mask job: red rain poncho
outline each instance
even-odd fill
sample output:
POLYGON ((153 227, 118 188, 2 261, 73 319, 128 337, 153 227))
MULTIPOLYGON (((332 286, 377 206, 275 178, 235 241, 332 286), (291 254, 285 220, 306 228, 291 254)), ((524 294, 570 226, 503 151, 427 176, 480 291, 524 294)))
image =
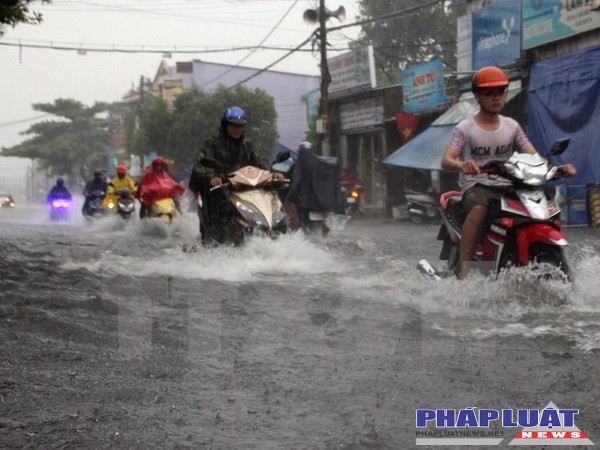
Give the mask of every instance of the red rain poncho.
POLYGON ((153 160, 151 165, 145 171, 139 183, 138 190, 138 195, 142 202, 148 207, 158 200, 166 198, 171 198, 184 193, 184 188, 173 180, 165 170, 158 172, 154 169, 158 165, 165 167, 165 163, 162 158, 158 157, 153 160))

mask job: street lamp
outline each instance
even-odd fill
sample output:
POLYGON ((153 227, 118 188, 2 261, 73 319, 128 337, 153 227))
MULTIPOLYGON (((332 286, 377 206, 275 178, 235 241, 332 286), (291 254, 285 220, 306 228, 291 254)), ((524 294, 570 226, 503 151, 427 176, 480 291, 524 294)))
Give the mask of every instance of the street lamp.
POLYGON ((326 137, 328 129, 328 88, 330 81, 330 76, 327 61, 327 55, 326 22, 329 18, 334 17, 340 21, 344 21, 346 15, 344 7, 340 6, 336 11, 331 11, 325 7, 325 0, 320 0, 319 5, 319 10, 311 9, 304 11, 303 18, 305 22, 312 25, 319 23, 319 29, 318 38, 320 42, 320 51, 321 83, 320 87, 321 93, 321 98, 319 112, 320 117, 317 121, 317 133, 320 134, 322 142, 322 153, 327 155, 329 150, 325 148, 326 144, 326 137))

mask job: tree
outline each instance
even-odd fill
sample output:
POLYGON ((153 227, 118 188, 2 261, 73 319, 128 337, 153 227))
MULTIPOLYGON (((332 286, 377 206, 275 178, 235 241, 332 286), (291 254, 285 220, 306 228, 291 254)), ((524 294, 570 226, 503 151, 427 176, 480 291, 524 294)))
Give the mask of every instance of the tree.
POLYGON ((385 84, 393 84, 388 80, 395 80, 396 85, 399 81, 400 70, 422 64, 440 57, 445 65, 453 71, 456 67, 456 23, 458 16, 463 13, 464 3, 457 0, 445 0, 429 6, 420 7, 424 2, 420 0, 406 0, 402 2, 395 0, 360 0, 360 10, 364 18, 375 18, 389 15, 395 11, 406 11, 406 13, 387 19, 370 22, 362 25, 362 32, 356 46, 373 45, 376 50, 376 58, 382 77, 377 78, 385 84))
POLYGON ((42 167, 50 170, 52 174, 69 175, 78 175, 84 179, 89 177, 92 167, 105 165, 108 152, 111 148, 112 130, 114 126, 111 116, 107 113, 110 108, 109 104, 96 102, 93 106, 87 107, 78 101, 71 99, 58 99, 52 104, 34 104, 32 109, 55 115, 62 120, 40 122, 31 126, 24 134, 34 136, 24 142, 10 148, 2 148, 2 156, 9 156, 26 157, 39 160, 42 167))
POLYGON ((169 138, 171 127, 172 117, 168 110, 167 105, 163 99, 148 95, 144 100, 143 112, 140 123, 139 130, 133 134, 131 144, 128 148, 129 152, 141 156, 148 153, 154 152, 158 154, 165 155, 169 148, 169 138))
POLYGON ((160 154, 174 159, 179 170, 191 167, 198 152, 204 141, 217 133, 222 112, 229 106, 238 106, 244 109, 248 116, 247 137, 253 140, 260 156, 265 158, 271 154, 279 137, 276 126, 277 115, 273 97, 258 88, 253 90, 240 86, 232 90, 220 86, 215 91, 207 92, 194 89, 183 92, 176 100, 171 114, 165 115, 166 110, 159 103, 150 108, 145 108, 136 139, 143 139, 147 149, 154 149, 160 154), (168 140, 165 144, 165 127, 169 127, 168 140), (153 118, 146 120, 147 114, 153 118))
MULTIPOLYGON (((38 24, 42 22, 42 13, 30 12, 28 4, 34 1, 32 0, 3 0, 0 4, 0 36, 4 35, 3 28, 7 25, 14 27, 19 23, 38 24)), ((42 3, 50 3, 50 0, 42 0, 42 3)))

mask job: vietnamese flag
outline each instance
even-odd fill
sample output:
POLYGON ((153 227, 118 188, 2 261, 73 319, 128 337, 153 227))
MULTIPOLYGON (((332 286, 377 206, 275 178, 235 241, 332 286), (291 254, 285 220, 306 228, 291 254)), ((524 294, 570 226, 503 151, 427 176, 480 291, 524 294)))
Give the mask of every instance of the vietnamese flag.
POLYGON ((405 143, 413 137, 420 122, 420 116, 405 113, 401 112, 395 112, 396 123, 398 132, 401 138, 403 143, 405 143))

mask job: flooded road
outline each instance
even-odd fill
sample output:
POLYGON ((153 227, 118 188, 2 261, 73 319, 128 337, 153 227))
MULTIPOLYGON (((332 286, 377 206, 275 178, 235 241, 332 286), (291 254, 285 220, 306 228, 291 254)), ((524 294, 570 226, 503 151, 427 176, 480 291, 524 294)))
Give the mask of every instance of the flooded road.
MULTIPOLYGON (((0 447, 269 448, 415 448, 415 411, 419 408, 542 408, 552 401, 557 407, 579 409, 575 424, 593 440, 600 442, 600 420, 598 383, 600 338, 599 230, 565 229, 571 244, 567 252, 575 278, 573 285, 536 281, 522 272, 494 280, 476 276, 463 283, 450 279, 438 282, 424 278, 415 267, 421 257, 437 263, 437 226, 393 222, 375 218, 335 219, 327 239, 292 234, 275 241, 256 237, 241 248, 201 248, 197 241, 197 217, 182 217, 169 228, 162 223, 124 223, 114 217, 86 225, 76 210, 68 223, 50 223, 43 207, 24 206, 0 212, 1 245, 0 314, 0 447)), ((505 446, 520 429, 503 429, 505 446)))

